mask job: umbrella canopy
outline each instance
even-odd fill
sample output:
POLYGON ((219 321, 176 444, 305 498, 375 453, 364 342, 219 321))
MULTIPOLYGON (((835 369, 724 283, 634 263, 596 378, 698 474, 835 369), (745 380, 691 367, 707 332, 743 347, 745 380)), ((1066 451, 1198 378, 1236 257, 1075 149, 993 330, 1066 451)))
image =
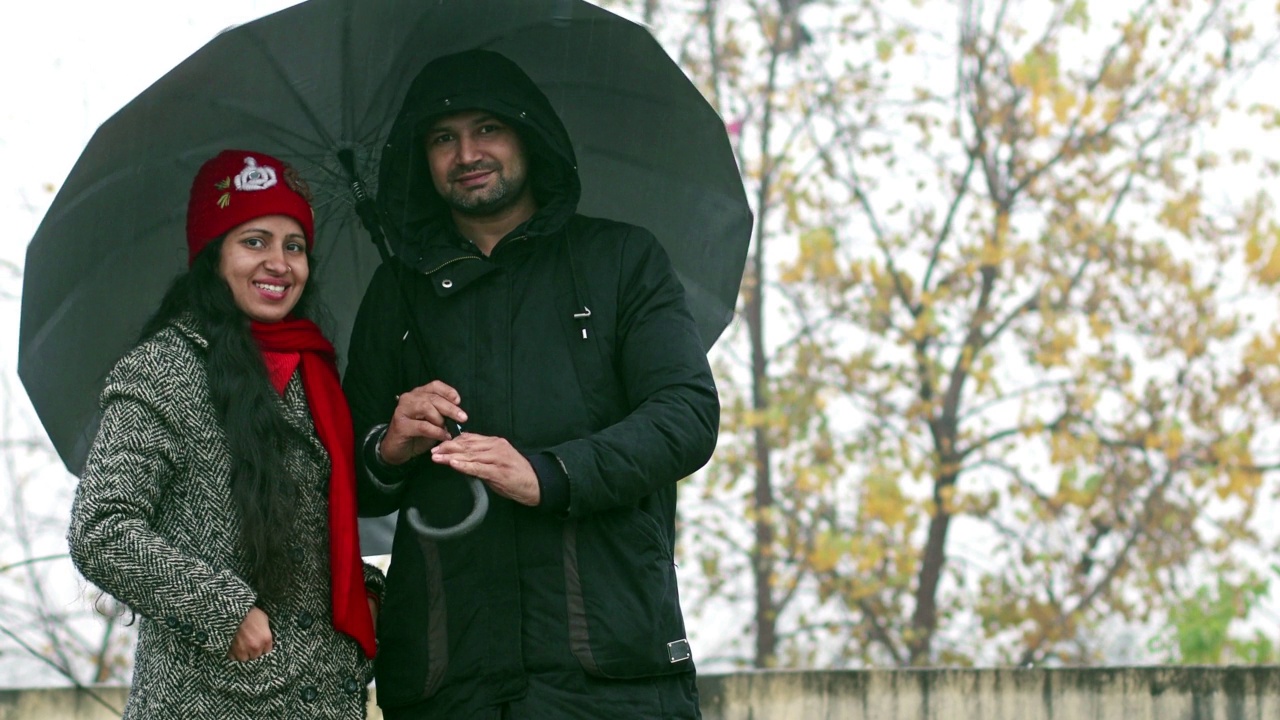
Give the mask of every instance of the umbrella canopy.
POLYGON ((519 63, 548 96, 573 138, 583 189, 580 212, 644 225, 663 242, 684 285, 705 346, 709 348, 731 319, 749 240, 752 218, 722 120, 645 28, 580 0, 313 0, 221 33, 138 96, 98 129, 55 198, 27 249, 21 311, 19 375, 46 430, 69 471, 79 474, 98 424, 97 398, 108 370, 133 344, 171 279, 185 269, 184 227, 187 191, 200 163, 224 148, 245 148, 272 154, 293 165, 311 186, 318 218, 314 278, 332 315, 335 346, 344 349, 360 296, 380 259, 357 220, 348 175, 338 157, 347 150, 369 194, 374 193, 380 151, 410 81, 430 59, 470 48, 494 49, 519 63))

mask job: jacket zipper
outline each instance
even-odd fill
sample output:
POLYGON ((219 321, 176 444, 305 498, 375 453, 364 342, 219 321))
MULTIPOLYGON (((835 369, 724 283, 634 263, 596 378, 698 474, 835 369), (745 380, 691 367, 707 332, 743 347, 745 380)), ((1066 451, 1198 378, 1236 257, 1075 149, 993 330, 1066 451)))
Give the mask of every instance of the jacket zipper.
POLYGON ((451 260, 446 260, 438 265, 435 266, 429 270, 426 270, 421 274, 428 275, 435 272, 446 265, 451 265, 461 260, 480 260, 474 255, 463 255, 462 258, 455 258, 451 260))
MULTIPOLYGON (((465 260, 478 260, 482 258, 472 255, 466 255, 450 259, 431 269, 423 272, 424 275, 428 275, 433 274, 443 268, 453 263, 465 260)), ((508 239, 505 244, 508 244, 527 239, 528 235, 522 235, 508 239)))
POLYGON ((490 255, 490 257, 504 247, 508 246, 517 242, 525 240, 529 237, 527 234, 509 238, 502 241, 494 248, 490 255))
POLYGON ((465 260, 479 260, 480 258, 474 256, 466 255, 448 260, 437 266, 427 271, 423 271, 423 275, 430 275, 453 263, 465 260))

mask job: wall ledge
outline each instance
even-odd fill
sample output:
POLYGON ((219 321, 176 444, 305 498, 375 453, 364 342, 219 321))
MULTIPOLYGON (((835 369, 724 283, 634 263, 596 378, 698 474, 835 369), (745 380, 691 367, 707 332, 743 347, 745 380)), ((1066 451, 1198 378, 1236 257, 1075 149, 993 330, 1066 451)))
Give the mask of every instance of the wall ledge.
MULTIPOLYGON (((698 684, 704 720, 1280 720, 1280 666, 1197 667, 1147 666, 1086 668, 861 670, 857 671, 760 671, 699 675, 698 684)), ((80 690, 59 687, 0 689, 0 720, 111 720, 120 717, 80 690)), ((109 685, 92 691, 109 705, 122 710, 128 689, 109 685)), ((370 720, 381 720, 381 714, 371 705, 370 720)))

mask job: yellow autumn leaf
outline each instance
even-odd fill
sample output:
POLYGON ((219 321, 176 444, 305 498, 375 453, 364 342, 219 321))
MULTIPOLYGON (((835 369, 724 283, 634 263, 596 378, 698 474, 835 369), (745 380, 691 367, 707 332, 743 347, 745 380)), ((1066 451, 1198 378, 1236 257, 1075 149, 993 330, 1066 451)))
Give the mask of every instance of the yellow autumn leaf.
POLYGON ((1123 103, 1115 98, 1107 102, 1103 110, 1103 120, 1109 124, 1116 121, 1123 109, 1123 103))
POLYGON ((1267 261, 1263 267, 1259 269, 1257 276, 1260 281, 1268 285, 1275 284, 1280 281, 1280 247, 1273 246, 1268 256, 1267 261))
POLYGON ((1076 99, 1071 93, 1064 91, 1056 92, 1053 108, 1055 119, 1060 123, 1066 123, 1070 112, 1076 103, 1076 99))
POLYGON ((867 479, 864 489, 863 510, 866 515, 889 525, 896 525, 901 523, 906 519, 907 509, 907 502, 896 482, 890 479, 882 478, 867 479))
POLYGON ((1175 426, 1165 433, 1163 440, 1163 451, 1166 458, 1170 460, 1176 459, 1181 453, 1184 446, 1184 438, 1182 428, 1175 426))
POLYGON ((1097 313, 1090 313, 1087 319, 1090 329, 1094 337, 1100 339, 1105 339, 1110 335, 1113 327, 1110 322, 1097 313))
POLYGON ((1254 265, 1260 261, 1264 252, 1263 237, 1257 228, 1253 228, 1248 236, 1245 247, 1245 252, 1246 262, 1250 265, 1254 265))
POLYGON ((839 271, 835 256, 835 238, 834 229, 827 227, 818 227, 806 231, 799 237, 800 251, 799 265, 804 266, 796 271, 793 275, 798 274, 803 278, 805 268, 817 279, 826 279, 838 275, 839 271))
POLYGON ((1010 78, 1013 84, 1017 86, 1025 87, 1029 85, 1030 74, 1026 62, 1014 64, 1010 69, 1010 78))
POLYGON ((1176 230, 1183 235, 1190 237, 1192 233, 1192 225, 1201 215, 1201 197, 1198 192, 1192 192, 1176 200, 1166 203, 1159 216, 1160 220, 1172 229, 1176 230))
POLYGON ((815 540, 814 547, 808 558, 810 567, 818 573, 826 573, 834 571, 843 554, 843 543, 828 533, 822 533, 815 540))
POLYGON ((783 283, 790 284, 795 284, 803 282, 805 278, 804 267, 796 263, 789 263, 782 266, 779 278, 783 283))
POLYGON ((988 242, 983 245, 980 258, 982 266, 997 266, 1002 262, 1005 257, 1006 253, 998 244, 992 242, 988 242))
POLYGON ((785 196, 786 215, 788 222, 794 225, 800 224, 799 203, 799 195, 789 191, 785 196))
POLYGON ((1216 489, 1216 493, 1221 500, 1230 497, 1247 497, 1257 489, 1261 481, 1261 474, 1252 470, 1236 467, 1229 467, 1227 471, 1227 482, 1216 489))

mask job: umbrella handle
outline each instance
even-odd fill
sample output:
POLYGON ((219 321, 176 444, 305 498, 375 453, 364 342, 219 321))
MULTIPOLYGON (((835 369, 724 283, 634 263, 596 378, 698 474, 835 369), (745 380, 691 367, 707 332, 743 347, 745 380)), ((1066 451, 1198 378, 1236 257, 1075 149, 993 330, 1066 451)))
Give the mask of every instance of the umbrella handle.
MULTIPOLYGON (((484 484, 476 477, 466 477, 470 483, 473 497, 473 507, 470 513, 460 522, 450 527, 438 528, 431 526, 424 520, 416 507, 409 507, 404 514, 411 528, 421 536, 436 541, 453 539, 467 534, 477 528, 486 515, 489 505, 489 498, 484 484)), ((462 427, 451 418, 445 418, 445 424, 450 437, 456 438, 463 432, 462 427)), ((373 428, 367 437, 366 444, 373 438, 378 437, 379 441, 386 430, 386 425, 380 425, 373 428)))
POLYGON ((488 494, 483 483, 475 477, 466 478, 471 484, 474 505, 469 515, 456 525, 444 528, 436 528, 428 525, 419 513, 416 507, 409 507, 406 512, 406 519, 415 532, 428 539, 435 540, 446 540, 463 536, 476 528, 486 515, 489 504, 488 494))
POLYGON ((357 216, 369 234, 372 241, 379 253, 381 260, 386 264, 390 259, 390 254, 385 241, 385 237, 374 200, 368 196, 365 187, 356 170, 354 152, 350 149, 342 149, 337 152, 337 157, 347 174, 357 216))
MULTIPOLYGON (((368 232, 384 263, 390 262, 390 255, 374 201, 368 195, 355 167, 354 152, 348 148, 338 151, 337 156, 348 176, 357 215, 368 232)), ((474 530, 484 518, 488 510, 489 500, 484 484, 474 477, 469 477, 473 496, 473 508, 469 515, 456 525, 445 528, 436 528, 427 524, 415 507, 409 507, 405 514, 410 525, 419 535, 432 540, 446 540, 462 536, 474 530)), ((462 431, 461 426, 449 417, 445 421, 450 437, 457 437, 462 431)), ((424 359, 428 356, 420 334, 413 333, 420 353, 424 359)), ((406 306, 411 308, 412 304, 404 293, 404 289, 400 286, 401 298, 406 306)))

